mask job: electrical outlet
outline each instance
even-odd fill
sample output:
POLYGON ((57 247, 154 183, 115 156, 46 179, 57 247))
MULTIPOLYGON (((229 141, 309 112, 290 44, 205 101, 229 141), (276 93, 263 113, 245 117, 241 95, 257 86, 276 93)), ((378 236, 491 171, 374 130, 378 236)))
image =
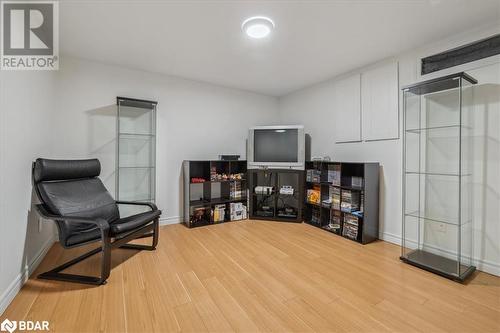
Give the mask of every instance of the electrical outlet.
POLYGON ((42 218, 39 217, 38 220, 38 232, 41 233, 42 231, 42 227, 43 223, 42 218))

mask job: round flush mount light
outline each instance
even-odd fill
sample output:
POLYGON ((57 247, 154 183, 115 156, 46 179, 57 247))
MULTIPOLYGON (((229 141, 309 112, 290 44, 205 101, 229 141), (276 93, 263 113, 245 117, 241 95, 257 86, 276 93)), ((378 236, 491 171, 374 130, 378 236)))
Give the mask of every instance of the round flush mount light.
POLYGON ((248 36, 252 38, 259 39, 267 37, 275 27, 274 22, 270 18, 262 16, 255 16, 247 19, 242 23, 242 29, 248 36))

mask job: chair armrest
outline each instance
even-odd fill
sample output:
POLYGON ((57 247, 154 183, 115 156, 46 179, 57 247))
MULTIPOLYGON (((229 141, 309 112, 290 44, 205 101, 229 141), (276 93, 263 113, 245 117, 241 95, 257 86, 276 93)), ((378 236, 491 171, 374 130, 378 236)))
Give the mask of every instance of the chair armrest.
POLYGON ((35 206, 40 216, 46 219, 55 221, 58 220, 63 220, 71 222, 84 223, 96 226, 102 231, 107 233, 109 229, 109 223, 105 220, 101 218, 95 218, 97 219, 90 218, 71 216, 65 216, 48 213, 44 206, 39 204, 35 206))
POLYGON ((153 203, 145 202, 127 201, 116 201, 116 204, 129 205, 148 206, 152 211, 156 211, 158 210, 157 206, 153 203))

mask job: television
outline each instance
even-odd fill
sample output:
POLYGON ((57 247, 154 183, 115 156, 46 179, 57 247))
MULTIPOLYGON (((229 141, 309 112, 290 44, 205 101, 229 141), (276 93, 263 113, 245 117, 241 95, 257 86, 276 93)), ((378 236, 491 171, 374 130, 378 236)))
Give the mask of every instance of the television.
POLYGON ((305 166, 305 134, 303 125, 285 125, 281 126, 258 126, 249 129, 248 147, 247 156, 247 168, 251 169, 266 168, 287 168, 299 170, 304 170, 305 166))

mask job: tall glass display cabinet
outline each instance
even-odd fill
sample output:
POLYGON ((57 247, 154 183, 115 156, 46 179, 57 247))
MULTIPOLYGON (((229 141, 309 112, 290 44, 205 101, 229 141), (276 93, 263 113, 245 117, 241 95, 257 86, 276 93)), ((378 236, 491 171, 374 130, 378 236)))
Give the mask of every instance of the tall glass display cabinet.
POLYGON ((402 249, 401 260, 418 267, 457 281, 463 281, 476 269, 472 264, 472 181, 471 157, 473 86, 478 81, 463 72, 403 87, 404 111, 403 178, 403 204, 402 249))
POLYGON ((155 202, 155 181, 156 161, 155 157, 156 129, 156 112, 157 102, 119 97, 117 97, 117 145, 116 168, 116 200, 132 201, 155 202))

